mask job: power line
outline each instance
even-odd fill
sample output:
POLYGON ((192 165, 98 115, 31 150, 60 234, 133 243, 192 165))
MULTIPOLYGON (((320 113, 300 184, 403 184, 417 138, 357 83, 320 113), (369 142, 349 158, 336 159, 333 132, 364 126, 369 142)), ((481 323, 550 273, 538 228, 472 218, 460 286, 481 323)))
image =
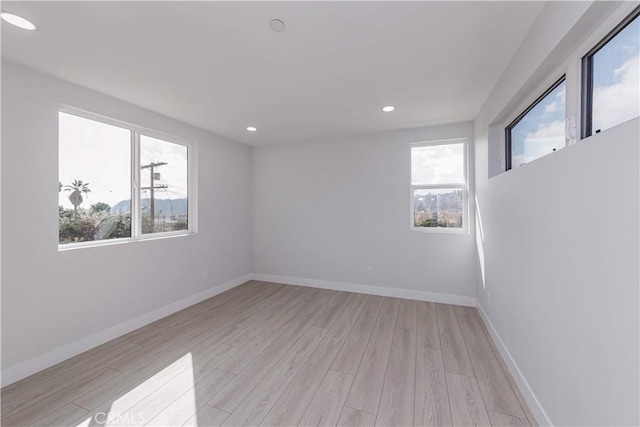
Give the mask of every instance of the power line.
POLYGON ((165 184, 161 184, 155 185, 154 180, 156 179, 155 176, 154 169, 167 164, 166 162, 153 162, 146 165, 141 166, 141 169, 149 169, 150 173, 150 187, 142 187, 141 190, 150 190, 150 215, 154 223, 155 221, 155 189, 165 189, 169 187, 165 184))

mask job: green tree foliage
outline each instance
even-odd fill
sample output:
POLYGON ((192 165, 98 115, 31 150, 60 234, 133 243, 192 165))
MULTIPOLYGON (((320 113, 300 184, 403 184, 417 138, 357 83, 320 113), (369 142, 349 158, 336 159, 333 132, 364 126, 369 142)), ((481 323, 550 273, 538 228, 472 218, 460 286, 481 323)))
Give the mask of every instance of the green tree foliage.
POLYGON ((462 228, 462 222, 463 208, 462 204, 463 200, 461 190, 454 190, 452 191, 438 194, 432 193, 424 195, 414 195, 414 208, 415 210, 414 225, 418 227, 462 228))
POLYGON ((149 215, 143 215, 141 219, 141 229, 143 234, 148 234, 156 232, 160 231, 162 231, 157 229, 156 225, 152 219, 149 215))
POLYGON ((91 205, 91 212, 95 213, 98 212, 110 212, 111 208, 112 207, 108 204, 103 202, 98 202, 96 203, 91 205))
POLYGON ((185 220, 183 220, 181 219, 172 224, 173 231, 186 230, 188 229, 188 222, 185 220))
POLYGON ((447 226, 445 225, 441 225, 444 223, 438 221, 437 214, 433 213, 431 217, 423 221, 416 225, 420 227, 430 227, 447 226))
POLYGON ((156 218, 156 221, 154 223, 149 215, 142 215, 141 222, 141 228, 143 234, 147 234, 161 232, 177 231, 184 230, 188 230, 188 223, 186 219, 180 219, 173 221, 165 221, 161 219, 156 218))
POLYGON ((92 241, 98 239, 111 239, 127 237, 131 237, 131 218, 129 213, 115 214, 113 215, 107 210, 66 209, 59 205, 59 243, 62 244, 78 242, 92 241), (105 228, 107 230, 106 235, 99 235, 104 232, 105 228), (108 223, 109 227, 103 227, 108 223))

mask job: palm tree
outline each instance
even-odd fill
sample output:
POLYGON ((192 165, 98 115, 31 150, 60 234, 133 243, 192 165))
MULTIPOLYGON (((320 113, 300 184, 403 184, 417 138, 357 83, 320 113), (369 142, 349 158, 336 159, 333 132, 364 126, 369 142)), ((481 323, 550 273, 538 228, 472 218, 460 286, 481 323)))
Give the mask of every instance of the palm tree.
POLYGON ((84 200, 82 194, 87 194, 91 192, 89 188, 89 183, 85 183, 81 180, 75 180, 69 185, 64 185, 65 191, 71 191, 69 198, 70 202, 74 205, 74 211, 78 208, 84 200))

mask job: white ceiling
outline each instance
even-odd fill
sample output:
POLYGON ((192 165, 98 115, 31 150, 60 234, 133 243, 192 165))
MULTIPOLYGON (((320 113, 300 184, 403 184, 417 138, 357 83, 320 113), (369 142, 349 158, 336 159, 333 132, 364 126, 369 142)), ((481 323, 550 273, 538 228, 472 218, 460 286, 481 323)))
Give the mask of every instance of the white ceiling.
POLYGON ((3 2, 2 9, 23 15, 38 25, 37 32, 26 32, 2 23, 2 57, 208 130, 237 141, 253 145, 303 141, 469 120, 473 119, 542 8, 541 2, 83 2, 3 2), (277 33, 268 28, 271 18, 281 18, 286 24, 285 32, 277 33), (381 113, 381 107, 390 103, 398 107, 394 113, 381 113), (249 124, 259 127, 259 132, 249 133, 245 129, 249 124))

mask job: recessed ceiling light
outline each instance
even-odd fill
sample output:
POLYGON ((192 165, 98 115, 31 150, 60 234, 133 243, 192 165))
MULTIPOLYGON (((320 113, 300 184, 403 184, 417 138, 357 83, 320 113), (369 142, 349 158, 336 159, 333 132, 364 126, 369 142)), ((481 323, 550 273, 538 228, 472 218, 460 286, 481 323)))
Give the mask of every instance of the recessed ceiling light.
POLYGON ((387 105, 389 106, 384 106, 382 109, 383 112, 391 112, 395 110, 395 107, 391 105, 387 105))
POLYGON ((279 19, 272 19, 270 22, 270 26, 273 31, 277 32, 281 32, 285 29, 285 25, 283 21, 279 19))
POLYGON ((5 21, 13 25, 22 29, 29 30, 35 30, 36 26, 31 22, 24 18, 15 14, 2 11, 4 12, 0 12, 0 17, 5 21))
POLYGON ((252 126, 248 126, 247 128, 246 126, 246 130, 250 132, 256 132, 258 130, 257 127, 252 126))

